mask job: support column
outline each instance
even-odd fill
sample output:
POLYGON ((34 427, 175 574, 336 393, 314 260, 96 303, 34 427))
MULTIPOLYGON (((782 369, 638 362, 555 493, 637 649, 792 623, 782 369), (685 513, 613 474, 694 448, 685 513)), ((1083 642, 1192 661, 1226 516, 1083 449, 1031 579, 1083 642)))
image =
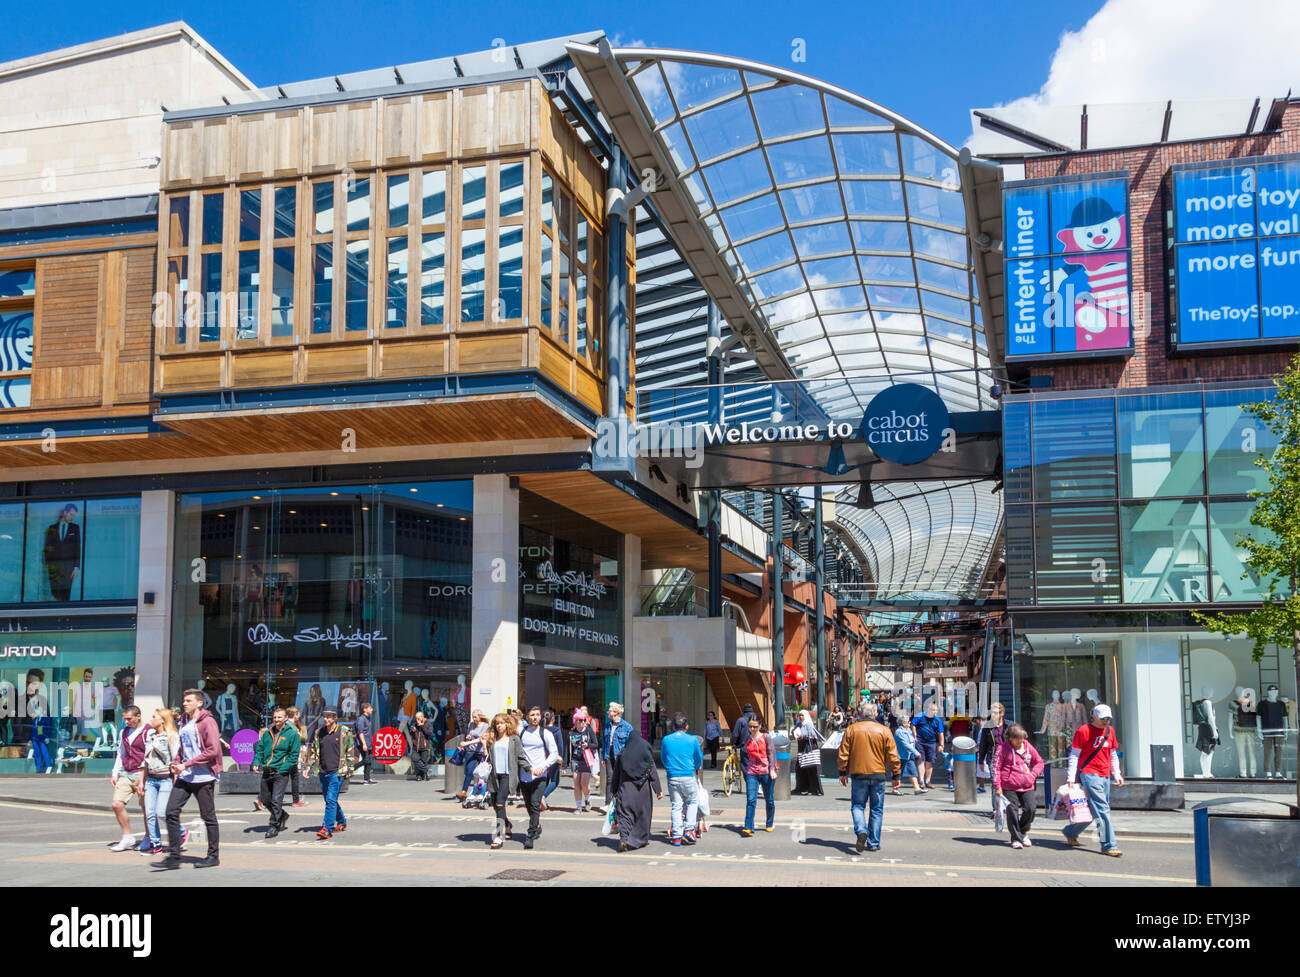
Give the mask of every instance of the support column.
POLYGON ((771 541, 772 565, 772 606, 773 624, 772 631, 774 684, 773 689, 774 724, 777 729, 785 726, 784 680, 784 616, 782 524, 783 504, 779 490, 773 490, 771 494, 773 516, 771 541))
MULTIPOLYGON (((621 560, 621 597, 623 636, 623 679, 622 702, 627 720, 638 733, 641 729, 640 720, 642 710, 640 675, 634 666, 636 642, 634 630, 634 620, 640 609, 641 555, 642 545, 641 536, 627 535, 623 537, 621 560)), ((602 728, 607 720, 602 716, 602 728)))
POLYGON ((511 489, 507 475, 480 475, 473 478, 473 528, 470 705, 491 715, 505 707, 516 707, 520 703, 518 684, 519 647, 519 514, 517 490, 511 489))
MULTIPOLYGON (((708 571, 708 611, 710 617, 722 617, 722 563, 720 518, 721 512, 721 491, 712 490, 707 493, 708 571)), ((709 422, 716 425, 722 422, 722 384, 723 369, 721 345, 721 315, 716 303, 710 301, 708 307, 708 330, 706 344, 709 392, 709 422)))
POLYGON ((824 599, 825 585, 824 562, 824 534, 822 504, 822 487, 819 483, 814 489, 813 555, 815 587, 815 625, 816 631, 815 646, 816 680, 813 684, 814 692, 814 704, 817 708, 819 717, 822 711, 825 676, 825 616, 824 599))
POLYGON ((170 656, 172 608, 173 553, 175 521, 175 493, 167 490, 142 491, 140 525, 135 664, 136 676, 135 701, 146 717, 167 701, 170 672, 170 656), (146 595, 152 595, 152 603, 148 603, 146 595))

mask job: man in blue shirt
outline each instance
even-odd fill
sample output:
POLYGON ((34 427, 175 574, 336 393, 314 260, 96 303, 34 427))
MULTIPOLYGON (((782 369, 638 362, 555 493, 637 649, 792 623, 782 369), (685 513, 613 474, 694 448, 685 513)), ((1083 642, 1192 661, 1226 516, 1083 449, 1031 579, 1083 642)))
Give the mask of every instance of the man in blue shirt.
POLYGON ((942 717, 938 716, 937 703, 932 700, 926 703, 924 714, 914 719, 913 724, 917 740, 917 746, 921 754, 921 770, 923 787, 932 787, 931 780, 935 764, 944 747, 946 728, 942 717))
POLYGON ((737 720, 732 730, 731 744, 738 754, 742 749, 749 739, 749 732, 748 725, 750 720, 754 715, 754 710, 751 703, 744 703, 742 714, 737 720))
POLYGON ((688 734, 688 723, 684 713, 676 712, 671 722, 672 732, 661 741, 661 761, 667 775, 671 806, 670 842, 673 846, 692 845, 696 842, 695 829, 698 819, 698 777, 702 769, 702 749, 697 738, 688 734), (683 808, 685 817, 683 825, 683 808))

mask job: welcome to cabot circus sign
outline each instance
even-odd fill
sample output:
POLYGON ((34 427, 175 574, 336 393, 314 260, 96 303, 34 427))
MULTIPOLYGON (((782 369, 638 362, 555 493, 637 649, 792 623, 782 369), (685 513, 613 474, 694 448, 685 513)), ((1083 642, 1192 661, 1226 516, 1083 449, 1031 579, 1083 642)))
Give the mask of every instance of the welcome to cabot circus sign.
POLYGON ((819 423, 685 423, 673 421, 641 426, 622 418, 598 420, 594 453, 600 457, 684 458, 687 469, 702 466, 704 453, 710 447, 769 445, 815 442, 848 442, 859 438, 881 459, 903 465, 920 463, 940 450, 955 451, 956 437, 946 405, 932 389, 909 383, 888 387, 872 398, 860 422, 830 420, 819 423))

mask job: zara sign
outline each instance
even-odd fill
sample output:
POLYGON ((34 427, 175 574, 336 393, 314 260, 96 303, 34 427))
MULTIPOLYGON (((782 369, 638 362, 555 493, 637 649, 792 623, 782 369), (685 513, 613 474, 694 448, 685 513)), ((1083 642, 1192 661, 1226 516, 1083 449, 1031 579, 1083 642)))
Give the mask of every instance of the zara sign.
POLYGON ((945 431, 949 425, 949 413, 945 404, 935 391, 917 384, 906 383, 892 386, 878 393, 868 404, 861 426, 863 439, 876 455, 885 460, 899 464, 915 464, 928 458, 942 447, 945 431))

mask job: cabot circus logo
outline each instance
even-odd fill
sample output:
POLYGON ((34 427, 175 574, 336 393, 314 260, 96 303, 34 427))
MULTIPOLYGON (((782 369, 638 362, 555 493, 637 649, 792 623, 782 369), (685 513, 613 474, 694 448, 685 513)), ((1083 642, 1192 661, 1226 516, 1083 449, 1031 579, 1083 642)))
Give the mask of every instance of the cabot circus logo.
POLYGON ((899 464, 914 464, 924 460, 939 450, 943 441, 943 433, 949 423, 949 413, 941 398, 932 390, 916 384, 898 384, 881 391, 869 403, 862 422, 862 438, 881 459, 899 464))

